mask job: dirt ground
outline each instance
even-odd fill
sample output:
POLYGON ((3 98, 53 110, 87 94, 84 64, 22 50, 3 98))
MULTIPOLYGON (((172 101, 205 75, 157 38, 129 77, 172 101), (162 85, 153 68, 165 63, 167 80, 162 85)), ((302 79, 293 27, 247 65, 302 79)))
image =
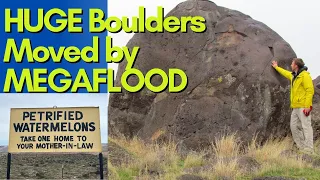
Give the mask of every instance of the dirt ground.
MULTIPOLYGON (((100 179, 99 162, 98 154, 12 154, 11 171, 11 179, 76 179, 100 179)), ((7 153, 0 153, 0 179, 6 179, 7 163, 7 153)), ((107 155, 108 154, 104 153, 104 179, 107 179, 107 155)))

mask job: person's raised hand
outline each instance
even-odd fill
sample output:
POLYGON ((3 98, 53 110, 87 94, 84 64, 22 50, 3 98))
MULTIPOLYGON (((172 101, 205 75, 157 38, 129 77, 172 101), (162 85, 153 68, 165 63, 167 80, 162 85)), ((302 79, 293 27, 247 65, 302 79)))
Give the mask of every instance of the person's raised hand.
POLYGON ((277 61, 272 61, 272 65, 275 69, 278 65, 277 61))

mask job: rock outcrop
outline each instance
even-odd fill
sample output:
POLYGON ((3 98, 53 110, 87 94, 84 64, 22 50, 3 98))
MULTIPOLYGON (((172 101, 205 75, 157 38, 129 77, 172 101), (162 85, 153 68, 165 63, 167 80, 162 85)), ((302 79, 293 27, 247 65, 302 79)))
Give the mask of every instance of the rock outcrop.
MULTIPOLYGON (((320 95, 320 76, 317 77, 317 78, 313 80, 314 85, 315 89, 315 93, 316 97, 319 97, 320 95)), ((319 100, 317 98, 314 100, 319 100)))
POLYGON ((313 81, 314 83, 315 93, 313 101, 312 119, 312 124, 314 131, 314 139, 315 141, 319 139, 320 137, 320 76, 319 76, 314 80, 313 81))
MULTIPOLYGON (((145 33, 135 34, 127 45, 131 50, 134 45, 141 48, 134 67, 145 73, 154 68, 160 68, 166 71, 170 68, 179 68, 185 71, 188 77, 188 86, 182 93, 171 93, 167 91, 160 93, 152 93, 145 88, 139 93, 131 93, 125 92, 111 94, 109 104, 109 135, 123 134, 129 137, 138 136, 146 140, 173 138, 189 148, 195 149, 209 145, 213 141, 215 136, 227 131, 237 132, 243 140, 250 140, 257 132, 260 139, 264 139, 271 136, 281 137, 290 133, 289 123, 290 119, 289 82, 271 67, 271 59, 277 59, 280 66, 286 69, 290 69, 291 59, 297 56, 292 48, 284 39, 265 24, 253 19, 249 16, 238 11, 221 7, 210 1, 202 0, 189 0, 179 4, 165 16, 194 16, 199 15, 206 18, 207 31, 203 33, 195 33, 191 31, 187 33, 145 33)), ((116 86, 120 86, 120 78, 126 66, 125 61, 119 65, 116 82, 116 86)), ((132 76, 129 80, 129 84, 136 85, 136 79, 132 76)), ((161 83, 161 79, 156 77, 152 80, 155 85, 161 83)))

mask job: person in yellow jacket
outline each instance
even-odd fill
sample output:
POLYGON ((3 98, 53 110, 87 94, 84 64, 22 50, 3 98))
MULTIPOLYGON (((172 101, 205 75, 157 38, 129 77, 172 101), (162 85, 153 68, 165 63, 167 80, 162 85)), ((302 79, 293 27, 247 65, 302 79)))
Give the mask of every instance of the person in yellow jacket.
POLYGON ((309 72, 307 71, 308 69, 302 59, 298 58, 293 58, 291 66, 292 71, 291 72, 280 67, 278 65, 277 61, 273 61, 272 65, 278 73, 290 80, 291 87, 290 90, 290 97, 292 112, 291 116, 290 125, 291 130, 293 139, 297 145, 298 149, 304 152, 312 153, 314 152, 313 141, 313 131, 311 123, 311 118, 312 104, 314 93, 314 88, 312 79, 309 72))

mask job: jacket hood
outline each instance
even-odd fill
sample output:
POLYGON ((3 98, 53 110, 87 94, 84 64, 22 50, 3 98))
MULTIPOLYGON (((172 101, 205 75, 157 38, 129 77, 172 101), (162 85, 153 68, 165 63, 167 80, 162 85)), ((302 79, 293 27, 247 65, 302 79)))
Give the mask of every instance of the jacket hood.
POLYGON ((302 72, 303 70, 308 71, 308 67, 306 66, 305 66, 298 71, 302 72))
POLYGON ((295 71, 294 73, 293 71, 292 73, 294 76, 298 76, 301 72, 305 71, 305 73, 310 73, 306 71, 309 69, 307 68, 309 67, 305 66, 300 69, 299 70, 296 75, 295 71))

